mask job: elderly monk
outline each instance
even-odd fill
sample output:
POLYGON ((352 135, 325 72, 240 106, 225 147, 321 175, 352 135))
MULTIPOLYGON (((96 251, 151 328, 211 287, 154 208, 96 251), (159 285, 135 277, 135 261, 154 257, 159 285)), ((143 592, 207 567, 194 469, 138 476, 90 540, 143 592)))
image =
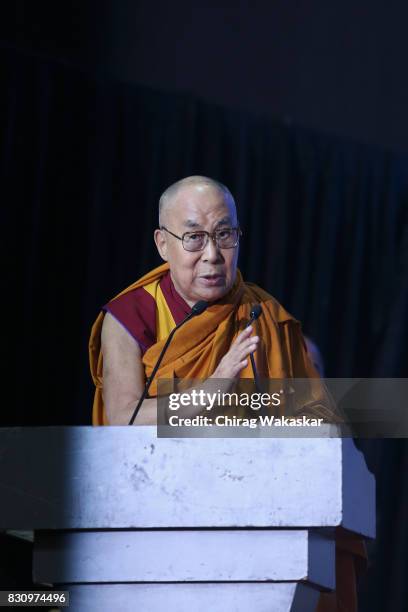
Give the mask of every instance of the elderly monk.
MULTIPOLYGON (((255 285, 243 281, 237 266, 240 231, 233 196, 223 184, 205 177, 193 176, 178 181, 164 192, 159 202, 159 228, 153 233, 156 246, 165 264, 153 270, 126 289, 106 305, 93 326, 90 344, 91 370, 96 389, 93 411, 94 425, 127 424, 171 330, 191 312, 191 307, 201 299, 210 303, 207 311, 189 321, 174 337, 150 389, 151 397, 144 401, 134 425, 156 424, 157 393, 156 378, 225 379, 254 378, 249 356, 253 352, 259 376, 270 378, 318 378, 317 373, 307 355, 299 323, 272 297, 255 285), (259 302, 263 313, 252 326, 246 328, 252 307, 259 302)), ((337 553, 337 578, 339 587, 336 594, 322 596, 318 612, 356 611, 354 564, 364 553, 359 542, 350 542, 339 533, 337 553)), ((304 410, 333 422, 336 418, 318 393, 304 410)))
MULTIPOLYGON (((196 302, 204 300, 211 304, 205 312, 189 321, 174 337, 149 391, 151 397, 144 400, 134 425, 155 425, 157 416, 156 380, 160 378, 206 379, 213 378, 233 381, 239 378, 254 378, 249 356, 253 352, 259 376, 271 379, 318 377, 307 355, 299 323, 272 297, 255 285, 243 281, 237 266, 240 232, 234 199, 227 187, 214 180, 199 176, 192 176, 181 180, 169 187, 159 199, 159 228, 153 233, 156 246, 165 264, 153 270, 125 290, 105 306, 93 327, 90 345, 91 370, 96 387, 93 415, 93 424, 127 424, 143 391, 146 379, 151 373, 166 339, 172 329, 184 319, 196 302), (262 314, 255 324, 246 328, 251 308, 258 303, 262 304, 262 314)), ((302 412, 329 420, 337 420, 319 395, 321 388, 319 384, 317 395, 302 412)))

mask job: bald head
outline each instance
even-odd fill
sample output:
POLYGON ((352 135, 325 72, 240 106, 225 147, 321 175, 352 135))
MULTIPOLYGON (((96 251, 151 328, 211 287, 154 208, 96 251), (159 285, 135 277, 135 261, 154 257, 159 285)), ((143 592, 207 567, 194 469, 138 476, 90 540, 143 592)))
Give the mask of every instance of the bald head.
POLYGON ((218 191, 222 196, 236 219, 236 210, 234 198, 229 190, 225 185, 218 181, 204 176, 197 175, 184 178, 170 185, 162 194, 159 201, 159 226, 165 225, 168 221, 168 214, 175 203, 179 200, 179 196, 185 192, 193 190, 203 191, 207 189, 218 191))

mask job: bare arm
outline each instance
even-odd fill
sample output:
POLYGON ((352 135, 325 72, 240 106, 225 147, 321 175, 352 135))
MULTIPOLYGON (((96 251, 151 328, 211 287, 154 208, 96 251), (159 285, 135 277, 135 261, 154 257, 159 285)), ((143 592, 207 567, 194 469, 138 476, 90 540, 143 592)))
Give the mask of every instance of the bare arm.
MULTIPOLYGON (((145 377, 141 351, 139 345, 114 317, 106 312, 102 329, 103 375, 103 396, 107 418, 110 425, 127 425, 145 386, 145 377)), ((153 399, 145 399, 133 425, 155 425, 157 421, 157 400, 153 399)))
MULTIPOLYGON (((127 425, 140 398, 145 385, 145 377, 141 351, 139 345, 113 316, 107 313, 104 319, 102 330, 103 374, 103 395, 107 419, 110 425, 127 425)), ((228 352, 223 358, 211 378, 224 378, 229 386, 247 364, 247 356, 256 349, 259 339, 251 335, 253 329, 249 328, 240 333, 228 352)), ((145 399, 133 425, 155 425, 157 421, 157 399, 145 399)), ((190 415, 193 416, 204 409, 200 407, 190 415)))

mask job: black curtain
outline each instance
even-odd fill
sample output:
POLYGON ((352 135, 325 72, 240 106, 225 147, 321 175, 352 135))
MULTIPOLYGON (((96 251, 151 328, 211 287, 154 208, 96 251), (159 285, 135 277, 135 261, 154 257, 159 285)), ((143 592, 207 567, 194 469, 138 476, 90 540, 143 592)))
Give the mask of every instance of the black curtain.
MULTIPOLYGON (((0 68, 2 72, 0 188, 3 220, 5 332, 12 332, 5 343, 7 362, 14 367, 3 379, 12 389, 12 401, 2 408, 3 425, 56 425, 89 424, 92 391, 87 362, 87 343, 90 327, 100 308, 112 296, 160 262, 151 237, 157 224, 157 204, 160 193, 171 183, 186 175, 205 174, 226 183, 236 198, 243 235, 240 264, 245 279, 256 282, 278 298, 303 324, 304 330, 316 340, 325 357, 328 377, 406 376, 408 368, 408 159, 289 125, 207 104, 187 95, 165 94, 91 76, 66 65, 3 48, 0 53, 0 68)), ((378 486, 379 536, 370 553, 375 562, 360 586, 363 610, 403 612, 407 599, 407 446, 405 441, 361 441, 369 466, 376 474, 378 486)))

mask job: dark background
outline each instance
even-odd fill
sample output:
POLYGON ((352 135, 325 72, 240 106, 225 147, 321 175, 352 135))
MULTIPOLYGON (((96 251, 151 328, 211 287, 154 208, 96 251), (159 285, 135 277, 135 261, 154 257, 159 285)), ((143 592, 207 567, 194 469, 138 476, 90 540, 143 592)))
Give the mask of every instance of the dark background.
POLYGON ((207 101, 287 119, 299 124, 359 141, 406 152, 408 148, 408 81, 406 77, 408 4, 402 0, 372 0, 368 2, 311 0, 206 0, 202 2, 187 0, 118 0, 72 0, 66 2, 15 0, 0 3, 0 38, 9 44, 62 59, 83 69, 126 81, 172 91, 188 91, 207 101))
MULTIPOLYGON (((408 141, 406 60, 408 43, 405 33, 408 9, 403 2, 356 3, 239 1, 178 2, 80 2, 5 2, 0 9, 1 130, 0 187, 3 228, 4 336, 12 330, 6 359, 20 375, 12 387, 14 399, 2 413, 3 425, 89 424, 90 420, 91 390, 86 351, 90 326, 103 303, 159 262, 152 240, 159 194, 172 182, 189 174, 205 174, 226 182, 235 196, 244 233, 240 262, 244 277, 268 289, 299 319, 324 352, 327 376, 406 376, 408 367, 408 156, 408 141)), ((370 571, 361 582, 362 610, 402 612, 406 607, 408 466, 406 441, 360 441, 378 484, 378 538, 370 550, 370 571)), ((13 374, 3 373, 6 387, 13 374)))

